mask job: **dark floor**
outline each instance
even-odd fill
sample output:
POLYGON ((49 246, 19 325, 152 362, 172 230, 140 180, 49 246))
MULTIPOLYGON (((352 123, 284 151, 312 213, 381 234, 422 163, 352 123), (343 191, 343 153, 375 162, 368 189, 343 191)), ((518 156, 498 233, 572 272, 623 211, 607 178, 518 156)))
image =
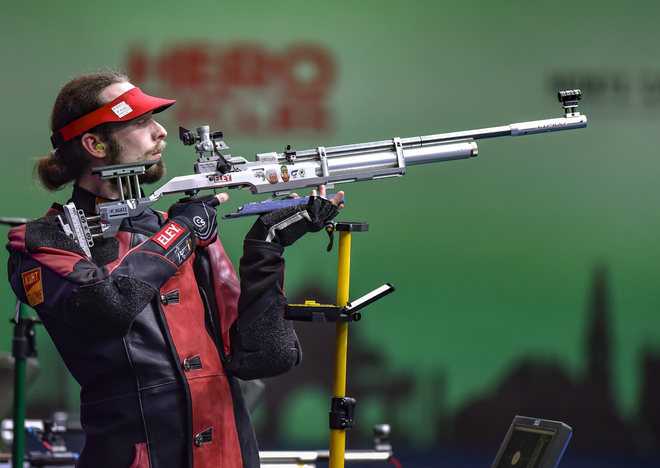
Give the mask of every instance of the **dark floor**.
MULTIPOLYGON (((422 453, 402 451, 395 455, 403 468, 490 468, 495 454, 471 454, 463 452, 448 450, 437 450, 422 453)), ((654 457, 642 458, 615 456, 582 455, 572 454, 569 447, 559 465, 559 468, 660 468, 660 455, 654 457)), ((360 465, 365 467, 369 466, 375 468, 375 465, 360 465)), ((349 465, 355 468, 359 465, 349 465)), ((388 464, 392 467, 396 465, 388 464)))

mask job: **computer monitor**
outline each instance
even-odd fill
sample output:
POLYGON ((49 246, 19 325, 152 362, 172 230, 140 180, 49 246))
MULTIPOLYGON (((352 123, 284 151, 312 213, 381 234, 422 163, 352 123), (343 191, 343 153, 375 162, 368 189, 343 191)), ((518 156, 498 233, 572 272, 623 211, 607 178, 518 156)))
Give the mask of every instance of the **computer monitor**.
POLYGON ((572 428, 561 422, 521 416, 515 416, 499 449, 491 468, 557 468, 572 435, 572 428))

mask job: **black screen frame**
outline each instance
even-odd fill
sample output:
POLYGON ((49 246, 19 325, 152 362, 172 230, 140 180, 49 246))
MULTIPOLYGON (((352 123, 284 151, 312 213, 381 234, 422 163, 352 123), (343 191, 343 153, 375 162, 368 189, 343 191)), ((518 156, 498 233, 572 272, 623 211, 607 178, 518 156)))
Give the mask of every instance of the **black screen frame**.
POLYGON ((535 432, 545 432, 552 433, 552 437, 550 441, 547 445, 538 464, 538 468, 555 468, 558 466, 572 435, 572 428, 563 422, 522 416, 516 415, 513 420, 490 468, 497 468, 510 443, 512 437, 515 431, 519 430, 535 432))

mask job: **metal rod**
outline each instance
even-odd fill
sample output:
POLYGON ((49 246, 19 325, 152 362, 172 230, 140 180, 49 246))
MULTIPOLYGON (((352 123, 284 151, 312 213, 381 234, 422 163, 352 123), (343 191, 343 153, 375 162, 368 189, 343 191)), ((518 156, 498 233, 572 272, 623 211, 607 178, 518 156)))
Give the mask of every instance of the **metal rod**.
MULTIPOLYGON (((583 115, 574 115, 574 116, 515 123, 508 125, 420 136, 401 138, 404 149, 433 145, 439 143, 460 140, 475 140, 509 136, 517 136, 538 133, 543 133, 587 127, 587 118, 583 115)), ((350 155, 376 153, 393 149, 393 140, 381 140, 372 142, 325 147, 325 151, 328 159, 350 155)), ((296 160, 315 159, 318 151, 312 149, 296 151, 296 160)), ((284 158, 283 154, 278 156, 284 158)))
MULTIPOLYGON (((318 450, 316 451, 260 451, 259 456, 262 463, 271 464, 287 464, 296 465, 304 463, 314 463, 329 460, 329 450, 318 450)), ((362 461, 367 462, 378 461, 383 462, 388 460, 392 455, 391 450, 347 450, 344 458, 348 461, 362 461)))
POLYGON ((133 177, 134 184, 136 197, 141 197, 142 195, 140 188, 140 184, 139 177, 136 173, 133 177))
POLYGON ((497 127, 483 128, 479 129, 453 132, 431 135, 422 136, 415 138, 405 138, 401 140, 404 145, 417 145, 422 146, 426 144, 432 144, 454 140, 465 139, 482 139, 506 136, 511 136, 511 126, 499 126, 497 127))
POLYGON ((129 199, 132 199, 133 197, 133 192, 131 184, 131 180, 129 176, 125 176, 125 181, 127 189, 127 194, 129 199))
POLYGON ((119 192, 120 194, 120 198, 122 201, 125 200, 123 189, 122 178, 118 176, 117 180, 119 192))
POLYGON ((14 324, 13 355, 15 364, 14 383, 13 431, 12 454, 12 468, 23 468, 23 464, 25 451, 25 426, 26 404, 26 381, 27 351, 28 347, 26 335, 28 331, 25 320, 25 316, 22 303, 17 300, 16 323, 14 324))

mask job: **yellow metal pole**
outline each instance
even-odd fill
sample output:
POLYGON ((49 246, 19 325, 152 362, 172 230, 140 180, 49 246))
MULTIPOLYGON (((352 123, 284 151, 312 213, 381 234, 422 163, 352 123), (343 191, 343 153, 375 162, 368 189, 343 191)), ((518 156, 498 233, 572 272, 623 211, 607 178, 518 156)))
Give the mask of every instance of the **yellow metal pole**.
MULTIPOLYGON (((348 322, 339 321, 336 325, 335 358, 335 369, 333 383, 333 397, 346 397, 347 360, 348 340, 348 322)), ((340 231, 338 262, 338 277, 337 282, 336 305, 341 307, 347 305, 349 297, 350 275, 351 235, 351 231, 340 231)), ((343 468, 345 463, 345 453, 346 433, 345 429, 330 429, 330 449, 329 468, 343 468)))

